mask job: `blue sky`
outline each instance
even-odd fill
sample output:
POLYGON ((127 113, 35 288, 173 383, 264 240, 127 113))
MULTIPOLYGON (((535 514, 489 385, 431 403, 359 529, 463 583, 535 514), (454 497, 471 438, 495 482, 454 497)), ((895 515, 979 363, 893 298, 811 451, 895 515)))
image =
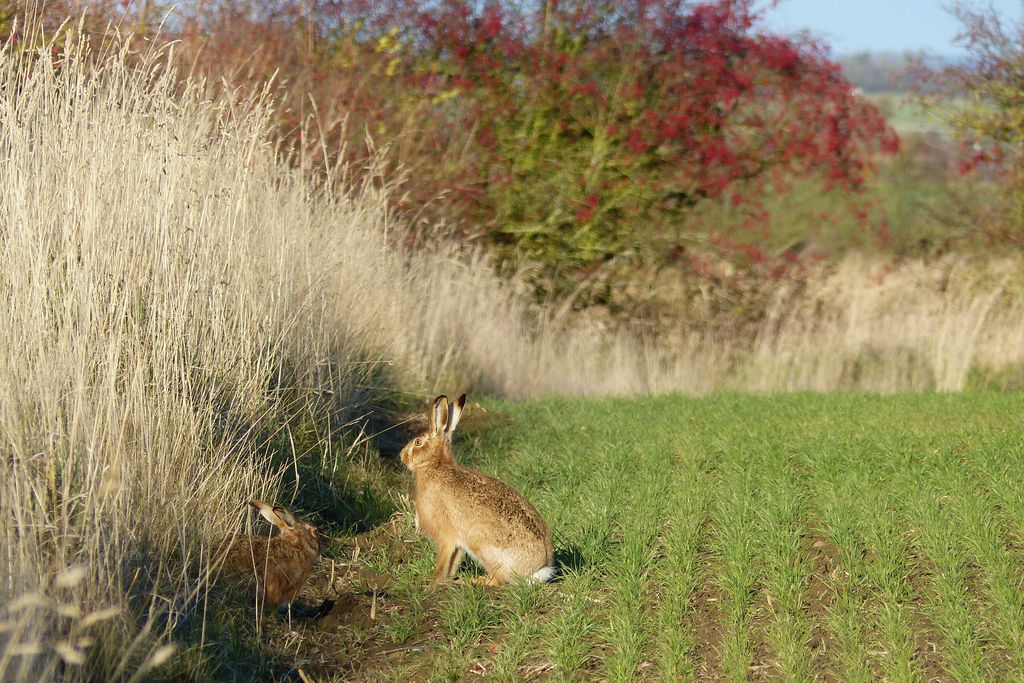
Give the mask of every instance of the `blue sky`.
MULTIPOLYGON (((960 52, 954 42, 960 24, 945 10, 951 0, 780 0, 777 8, 765 10, 765 21, 771 29, 787 33, 808 29, 831 45, 835 54, 840 55, 863 51, 887 51, 926 50, 939 55, 951 55, 960 52)), ((977 0, 971 4, 982 7, 990 3, 1000 13, 1015 21, 1019 20, 1024 0, 977 0)), ((762 6, 770 4, 765 0, 762 6)))

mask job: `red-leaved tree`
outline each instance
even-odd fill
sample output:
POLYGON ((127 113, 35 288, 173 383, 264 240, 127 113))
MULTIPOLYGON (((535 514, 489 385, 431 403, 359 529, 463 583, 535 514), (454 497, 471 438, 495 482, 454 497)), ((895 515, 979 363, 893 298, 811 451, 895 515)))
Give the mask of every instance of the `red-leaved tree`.
POLYGON ((899 140, 873 105, 857 95, 820 44, 796 41, 764 31, 749 0, 712 1, 644 0, 610 3, 548 1, 525 13, 519 3, 440 2, 421 11, 409 42, 420 49, 414 84, 430 96, 455 99, 451 122, 456 130, 474 130, 474 153, 466 162, 461 180, 451 186, 471 228, 482 231, 490 240, 557 269, 594 269, 624 253, 636 257, 688 238, 690 210, 702 203, 723 200, 756 205, 763 192, 783 189, 795 178, 821 174, 827 182, 852 191, 859 187, 875 153, 896 150, 899 140))

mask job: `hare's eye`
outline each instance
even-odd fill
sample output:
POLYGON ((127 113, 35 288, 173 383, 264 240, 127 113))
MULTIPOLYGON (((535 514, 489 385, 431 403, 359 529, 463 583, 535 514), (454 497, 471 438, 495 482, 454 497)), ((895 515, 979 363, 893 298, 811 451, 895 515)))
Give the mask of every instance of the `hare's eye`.
POLYGON ((422 446, 423 442, 422 438, 416 438, 414 444, 415 442, 415 446, 422 446))

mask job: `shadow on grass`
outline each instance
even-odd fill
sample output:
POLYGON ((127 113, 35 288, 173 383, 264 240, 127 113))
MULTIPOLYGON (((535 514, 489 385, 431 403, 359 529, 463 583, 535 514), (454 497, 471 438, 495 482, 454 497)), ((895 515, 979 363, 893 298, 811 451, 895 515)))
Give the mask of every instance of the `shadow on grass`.
POLYGON ((282 430, 271 442, 272 462, 283 471, 283 491, 294 491, 297 514, 308 517, 321 528, 321 532, 327 537, 342 536, 365 532, 386 521, 397 510, 389 490, 396 476, 394 468, 383 462, 364 444, 356 445, 359 434, 339 429, 326 433, 324 425, 332 421, 304 416, 293 420, 286 430, 282 430))
MULTIPOLYGON (((313 384, 320 389, 310 393, 308 377, 297 375, 286 358, 270 389, 284 408, 264 434, 263 445, 270 457, 272 467, 282 472, 282 493, 294 495, 294 500, 281 500, 280 504, 294 506, 296 515, 307 517, 327 536, 348 536, 372 529, 390 518, 396 509, 391 490, 395 472, 380 455, 400 449, 406 434, 396 427, 394 417, 402 412, 402 396, 387 364, 372 358, 356 358, 350 364, 318 366, 313 384)), ((327 355, 345 359, 348 350, 340 349, 327 355)))
POLYGON ((580 549, 574 545, 555 550, 555 563, 558 569, 557 580, 563 578, 568 572, 577 573, 584 569, 587 564, 586 560, 580 549))
POLYGON ((175 641, 179 648, 171 666, 151 673, 150 680, 166 681, 195 680, 251 681, 258 680, 300 680, 293 670, 293 654, 287 650, 288 636, 297 629, 312 628, 319 615, 319 608, 296 603, 290 615, 271 608, 263 609, 258 616, 248 593, 224 580, 206 595, 208 602, 200 601, 193 616, 175 627, 175 641))

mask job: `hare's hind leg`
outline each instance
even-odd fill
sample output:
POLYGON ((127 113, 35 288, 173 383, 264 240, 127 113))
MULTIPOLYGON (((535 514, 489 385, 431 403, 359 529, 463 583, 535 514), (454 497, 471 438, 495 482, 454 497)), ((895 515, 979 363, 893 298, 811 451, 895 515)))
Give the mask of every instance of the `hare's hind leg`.
POLYGON ((430 587, 436 587, 445 579, 454 575, 463 557, 463 550, 456 546, 449 544, 439 545, 437 557, 435 564, 434 577, 430 587))
POLYGON ((447 577, 451 577, 455 575, 463 559, 464 555, 463 549, 456 547, 454 553, 452 553, 446 575, 447 577))

